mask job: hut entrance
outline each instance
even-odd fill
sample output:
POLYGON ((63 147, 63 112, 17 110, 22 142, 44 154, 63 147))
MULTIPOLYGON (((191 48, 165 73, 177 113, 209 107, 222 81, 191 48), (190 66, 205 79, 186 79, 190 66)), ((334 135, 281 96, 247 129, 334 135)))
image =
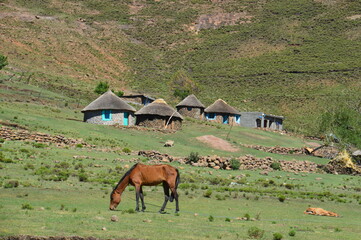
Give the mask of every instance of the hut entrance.
POLYGON ((261 119, 256 119, 256 126, 257 128, 261 128, 261 119))
POLYGON ((223 115, 223 124, 228 124, 229 122, 229 116, 227 115, 223 115))
POLYGON ((128 126, 129 124, 129 113, 128 112, 124 112, 124 119, 123 124, 124 126, 128 126))

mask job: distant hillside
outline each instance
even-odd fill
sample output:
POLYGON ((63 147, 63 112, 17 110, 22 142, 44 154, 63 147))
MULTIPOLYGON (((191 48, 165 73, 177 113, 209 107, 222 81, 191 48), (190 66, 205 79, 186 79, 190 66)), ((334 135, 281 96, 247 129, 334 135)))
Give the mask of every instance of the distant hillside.
POLYGON ((173 96, 175 89, 187 90, 196 94, 201 101, 208 105, 220 97, 241 111, 259 111, 286 116, 286 128, 309 134, 318 133, 320 116, 326 111, 332 112, 340 106, 360 111, 361 67, 361 2, 352 0, 222 0, 185 0, 181 1, 159 0, 117 0, 75 0, 71 1, 57 0, 0 0, 0 54, 7 56, 9 64, 1 74, 10 76, 14 73, 25 76, 19 79, 74 98, 81 96, 90 99, 94 97, 93 90, 98 81, 108 81, 112 88, 130 92, 143 92, 155 97, 164 97, 170 103, 176 103, 181 100, 173 96))

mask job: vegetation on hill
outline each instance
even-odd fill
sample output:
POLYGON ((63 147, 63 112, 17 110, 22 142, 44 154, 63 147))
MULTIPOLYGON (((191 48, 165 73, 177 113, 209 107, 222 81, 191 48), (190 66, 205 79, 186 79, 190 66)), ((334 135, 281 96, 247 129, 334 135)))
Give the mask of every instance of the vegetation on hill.
POLYGON ((140 91, 156 97, 166 98, 168 103, 175 104, 185 92, 196 93, 198 98, 207 106, 220 97, 241 111, 259 111, 286 116, 286 129, 313 135, 338 131, 331 128, 325 128, 320 120, 323 114, 330 111, 330 107, 352 106, 353 116, 352 129, 359 120, 361 79, 361 51, 361 30, 361 1, 343 0, 305 0, 289 1, 285 0, 225 1, 191 0, 179 1, 153 0, 149 1, 107 0, 68 1, 2 0, 0 7, 2 23, 6 28, 1 28, 2 54, 8 56, 9 65, 3 75, 10 76, 16 74, 12 79, 35 85, 76 98, 80 95, 85 99, 94 99, 94 86, 100 81, 108 81, 111 87, 125 91, 140 91), (178 88, 179 79, 183 80, 178 88))

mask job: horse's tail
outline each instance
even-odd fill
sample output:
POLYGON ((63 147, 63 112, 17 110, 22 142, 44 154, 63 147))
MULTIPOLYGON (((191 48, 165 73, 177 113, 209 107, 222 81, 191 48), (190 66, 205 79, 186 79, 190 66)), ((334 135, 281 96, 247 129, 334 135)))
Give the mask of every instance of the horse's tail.
MULTIPOLYGON (((177 173, 176 179, 175 182, 175 191, 176 191, 180 182, 180 174, 178 169, 176 169, 177 173)), ((169 199, 170 202, 174 202, 173 201, 175 197, 173 192, 171 192, 171 195, 169 199)))

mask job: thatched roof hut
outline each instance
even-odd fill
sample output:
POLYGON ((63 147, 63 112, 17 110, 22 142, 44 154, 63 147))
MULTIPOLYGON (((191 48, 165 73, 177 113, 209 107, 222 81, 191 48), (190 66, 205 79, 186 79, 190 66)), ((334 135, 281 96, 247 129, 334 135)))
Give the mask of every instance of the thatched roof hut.
POLYGON ((136 121, 136 125, 147 127, 165 129, 163 128, 177 130, 181 128, 183 117, 176 110, 171 107, 162 99, 158 99, 153 102, 145 106, 141 109, 135 113, 137 119, 136 121))
POLYGON ((204 110, 205 114, 207 120, 227 124, 239 125, 240 123, 240 119, 241 113, 237 110, 231 106, 227 104, 224 100, 220 99, 218 99, 218 100, 204 110))
POLYGON ((198 119, 202 119, 205 107, 197 98, 194 94, 188 96, 179 103, 176 106, 178 112, 184 116, 186 116, 198 119))
POLYGON ((134 112, 137 110, 122 100, 117 96, 110 90, 100 96, 92 102, 81 111, 84 113, 84 122, 92 123, 97 124, 111 125, 118 124, 127 126, 130 125, 134 125, 135 121, 134 112))

